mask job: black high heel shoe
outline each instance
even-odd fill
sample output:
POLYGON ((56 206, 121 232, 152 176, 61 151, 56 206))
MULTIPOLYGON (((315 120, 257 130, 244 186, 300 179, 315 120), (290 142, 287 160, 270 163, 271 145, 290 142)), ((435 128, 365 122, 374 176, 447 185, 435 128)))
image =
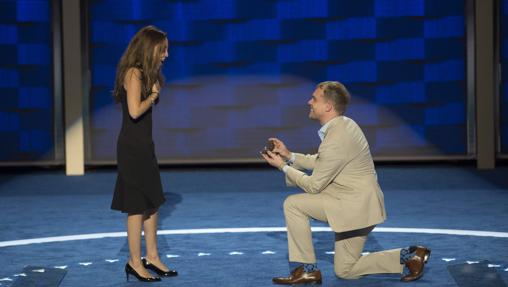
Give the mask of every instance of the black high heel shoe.
POLYGON ((156 266, 147 261, 146 258, 143 258, 142 260, 143 266, 147 269, 151 270, 158 274, 159 276, 166 277, 173 277, 178 275, 178 272, 175 270, 164 271, 160 269, 156 266))
POLYGON ((126 276, 127 281, 129 281, 129 275, 132 275, 136 277, 139 281, 146 282, 156 282, 161 281, 161 278, 157 277, 143 277, 136 272, 130 265, 128 262, 125 266, 125 270, 126 276))

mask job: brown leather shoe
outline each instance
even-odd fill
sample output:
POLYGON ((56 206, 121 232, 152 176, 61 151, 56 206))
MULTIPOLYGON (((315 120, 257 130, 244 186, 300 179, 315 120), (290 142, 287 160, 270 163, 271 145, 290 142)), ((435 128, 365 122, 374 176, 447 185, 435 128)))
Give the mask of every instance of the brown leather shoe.
POLYGON ((431 250, 425 247, 421 246, 416 247, 415 255, 405 264, 409 271, 409 273, 402 277, 400 281, 407 282, 417 280, 423 276, 424 270, 424 266, 427 262, 430 256, 431 250))
POLYGON ((277 277, 272 279, 273 283, 278 284, 288 285, 299 284, 321 284, 322 282, 321 272, 318 270, 311 272, 304 272, 303 265, 294 269, 291 273, 289 277, 277 277))

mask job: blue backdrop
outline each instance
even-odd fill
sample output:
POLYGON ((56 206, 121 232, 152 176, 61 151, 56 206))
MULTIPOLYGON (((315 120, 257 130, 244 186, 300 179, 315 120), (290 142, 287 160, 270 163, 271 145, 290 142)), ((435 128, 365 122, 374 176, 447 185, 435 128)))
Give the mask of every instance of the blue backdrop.
POLYGON ((51 160, 55 158, 54 149, 53 90, 52 83, 53 77, 51 35, 51 6, 49 0, 1 0, 0 5, 0 138, 0 161, 26 161, 51 160))
POLYGON ((190 1, 123 1, 90 1, 92 89, 90 134, 91 160, 114 159, 116 139, 121 119, 119 107, 114 105, 110 92, 113 86, 116 65, 129 40, 140 27, 152 23, 167 32, 170 40, 170 56, 164 68, 168 84, 154 113, 154 128, 156 149, 161 160, 207 159, 211 160, 247 158, 254 158, 269 136, 281 137, 294 151, 315 152, 318 142, 316 130, 320 127, 307 119, 308 109, 306 103, 316 83, 326 80, 337 80, 346 84, 353 96, 353 102, 348 114, 361 125, 376 156, 409 156, 466 155, 465 28, 465 1, 415 0, 378 0, 340 1, 314 0, 215 1, 210 0, 190 1))
MULTIPOLYGON (((462 155, 466 154, 465 29, 463 0, 369 0, 347 1, 304 0, 216 1, 111 0, 107 1, 89 1, 90 59, 92 79, 87 161, 114 160, 116 139, 121 119, 119 106, 113 104, 111 95, 116 65, 129 40, 140 27, 151 23, 168 32, 170 42, 170 57, 164 67, 167 85, 154 112, 154 133, 157 152, 161 161, 194 159, 230 161, 255 158, 268 136, 279 136, 295 151, 313 152, 319 142, 316 133, 318 125, 307 119, 308 109, 306 103, 316 83, 326 80, 339 80, 346 84, 353 95, 353 102, 348 114, 361 125, 367 136, 375 156, 411 156, 462 155)), ((50 160, 54 158, 54 140, 51 35, 51 6, 49 0, 13 1, 0 1, 0 53, 0 98, 3 103, 0 107, 0 160, 50 160)), ((506 111, 506 97, 503 93, 504 107, 506 111)), ((508 145, 503 137, 503 150, 508 145)), ((502 124, 506 133, 506 118, 502 124)))
POLYGON ((508 154, 508 87, 508 74, 504 71, 508 71, 508 5, 508 1, 504 0, 501 3, 502 7, 501 12, 501 52, 502 78, 500 98, 500 119, 501 153, 508 154))

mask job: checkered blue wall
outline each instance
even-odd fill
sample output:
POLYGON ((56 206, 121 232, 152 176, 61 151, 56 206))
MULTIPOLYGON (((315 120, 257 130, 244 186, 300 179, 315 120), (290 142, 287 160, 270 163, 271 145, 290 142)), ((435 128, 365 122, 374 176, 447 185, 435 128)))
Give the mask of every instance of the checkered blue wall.
POLYGON ((54 145, 53 97, 52 78, 53 70, 52 66, 51 27, 51 0, 1 0, 0 5, 0 126, 0 161, 28 161, 51 160, 55 158, 53 149, 54 145))
POLYGON ((346 84, 353 96, 353 102, 347 114, 360 124, 367 136, 374 156, 441 156, 466 154, 465 27, 465 0, 266 0, 250 1, 246 0, 146 1, 90 0, 90 26, 92 79, 89 161, 115 159, 116 140, 121 120, 120 107, 113 104, 111 93, 117 63, 130 38, 144 25, 153 24, 168 32, 170 43, 170 56, 164 67, 167 85, 154 112, 154 136, 158 156, 162 161, 191 159, 228 160, 254 158, 269 136, 276 136, 284 140, 295 151, 314 152, 319 142, 316 132, 319 126, 307 119, 308 109, 306 104, 316 83, 326 80, 337 80, 346 84))
POLYGON ((502 0, 501 19, 501 45, 500 49, 501 53, 502 76, 502 80, 500 98, 500 132, 501 142, 500 151, 504 154, 508 154, 508 0, 502 0))

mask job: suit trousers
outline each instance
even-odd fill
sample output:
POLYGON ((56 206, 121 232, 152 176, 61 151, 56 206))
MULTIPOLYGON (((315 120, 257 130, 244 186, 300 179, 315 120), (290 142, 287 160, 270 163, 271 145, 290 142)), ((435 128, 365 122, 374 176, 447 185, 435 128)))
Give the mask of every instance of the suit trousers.
MULTIPOLYGON (((334 270, 336 275, 341 278, 348 279, 356 279, 364 275, 370 274, 389 273, 402 273, 404 265, 400 264, 400 248, 372 253, 362 256, 361 254, 369 232, 374 228, 370 227, 364 229, 345 232, 336 234, 334 262, 334 270)), ((311 229, 309 219, 313 218, 327 223, 327 217, 323 207, 323 200, 325 200, 322 194, 315 194, 303 193, 289 196, 284 202, 284 211, 287 228, 288 240, 289 261, 293 262, 308 263, 316 263, 316 259, 312 239, 311 229)))

